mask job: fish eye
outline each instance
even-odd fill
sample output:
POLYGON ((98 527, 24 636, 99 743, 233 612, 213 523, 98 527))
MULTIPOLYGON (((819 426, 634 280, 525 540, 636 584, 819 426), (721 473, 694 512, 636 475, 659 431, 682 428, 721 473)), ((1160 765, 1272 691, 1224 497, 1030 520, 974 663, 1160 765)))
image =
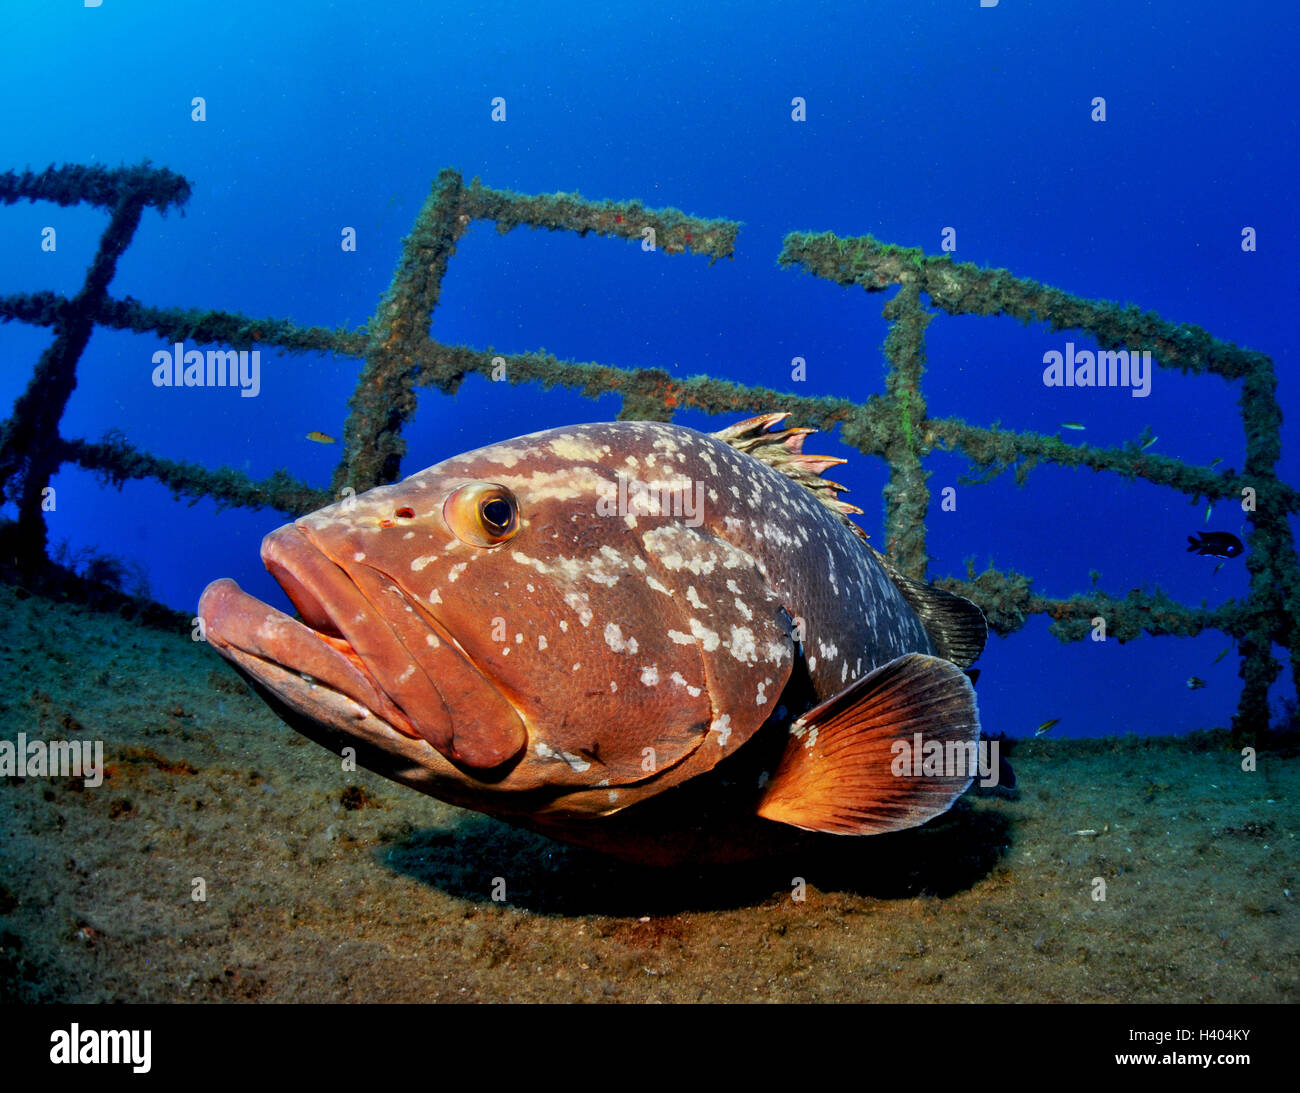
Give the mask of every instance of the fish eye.
POLYGON ((510 503, 501 497, 493 497, 480 504, 480 514, 483 524, 492 534, 499 535, 505 534, 510 526, 514 516, 514 510, 510 503))
POLYGON ((518 505, 513 493, 507 488, 496 483, 474 482, 462 486, 451 493, 443 504, 443 515, 448 525, 460 540, 474 546, 493 547, 511 538, 518 531, 518 505))

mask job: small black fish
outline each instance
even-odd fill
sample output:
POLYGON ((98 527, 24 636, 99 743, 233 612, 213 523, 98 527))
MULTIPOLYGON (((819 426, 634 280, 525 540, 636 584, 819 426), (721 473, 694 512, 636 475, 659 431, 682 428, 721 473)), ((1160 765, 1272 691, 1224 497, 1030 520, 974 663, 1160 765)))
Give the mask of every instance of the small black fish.
POLYGON ((1205 532, 1195 536, 1189 534, 1187 551, 1220 558, 1234 558, 1244 553, 1244 545, 1235 535, 1225 532, 1205 532))

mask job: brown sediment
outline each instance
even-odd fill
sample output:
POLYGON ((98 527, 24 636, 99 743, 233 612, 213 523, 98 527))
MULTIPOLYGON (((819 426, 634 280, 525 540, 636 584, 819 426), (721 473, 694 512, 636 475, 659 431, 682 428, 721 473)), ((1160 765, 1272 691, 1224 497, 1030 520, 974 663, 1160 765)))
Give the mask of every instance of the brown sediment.
MULTIPOLYGON (((198 1001, 897 1001, 1300 1002, 1300 915, 1294 885, 1300 858, 1294 800, 1300 789, 1300 766, 1265 752, 1250 773, 1224 730, 1168 737, 1016 742, 1017 798, 968 796, 939 821, 894 835, 841 840, 823 856, 704 871, 637 870, 459 810, 340 763, 285 726, 198 642, 0 586, 0 658, 22 649, 22 671, 51 709, 75 709, 85 738, 102 740, 109 777, 97 788, 66 777, 0 780, 0 1002, 198 1001), (72 667, 94 648, 99 677, 72 667)), ((50 741, 67 735, 27 697, 0 694, 6 741, 21 731, 50 741)))
POLYGON ((20 509, 17 523, 0 528, 0 566, 34 584, 50 573, 41 494, 59 465, 69 461, 98 472, 108 485, 146 476, 164 482, 176 496, 300 515, 347 489, 362 490, 400 477, 404 429, 414 413, 420 386, 454 394, 467 375, 574 389, 592 399, 614 391, 624 399, 619 417, 668 420, 685 408, 714 414, 789 411, 800 425, 839 430, 843 442, 887 464, 885 545, 897 569, 913 577, 926 577, 927 454, 960 450, 972 463, 971 483, 1012 471, 1021 485, 1036 467, 1051 463, 1138 478, 1184 493, 1193 502, 1234 498, 1253 488, 1259 503, 1247 512, 1250 594, 1212 610, 1191 608, 1153 589, 1119 597, 1100 589, 1061 598, 1034 593, 1028 575, 992 570, 936 582, 979 603, 999 633, 1017 631, 1033 613, 1052 617, 1051 632, 1062 641, 1083 640, 1098 613, 1121 642, 1145 634, 1189 636, 1214 627, 1235 637, 1243 685, 1233 728, 1239 740, 1255 739, 1268 728, 1268 689, 1283 669, 1272 647, 1287 649, 1293 677, 1300 686, 1300 569, 1288 517, 1300 509, 1300 491, 1277 478, 1281 417, 1271 359, 1133 306, 1081 298, 1015 275, 861 237, 798 233, 787 235, 778 262, 844 286, 897 291, 886 303, 885 392, 860 404, 833 397, 809 397, 702 376, 677 378, 664 371, 560 360, 543 352, 506 353, 440 344, 429 334, 444 278, 458 242, 476 221, 491 221, 503 234, 521 226, 653 243, 660 254, 699 254, 713 261, 734 255, 740 224, 627 202, 593 201, 576 194, 527 195, 489 188, 443 169, 407 237, 391 284, 365 329, 331 330, 222 312, 165 310, 107 296, 117 257, 129 243, 145 207, 180 207, 189 197, 189 183, 177 175, 145 165, 113 171, 76 166, 0 176, 0 203, 24 199, 97 204, 112 214, 81 293, 71 299, 47 293, 0 296, 0 318, 53 327, 56 336, 0 433, 0 489, 20 509), (57 427, 76 380, 76 363, 95 324, 156 334, 169 341, 335 353, 364 360, 345 427, 342 455, 329 491, 313 488, 280 470, 260 482, 230 468, 209 469, 142 453, 111 432, 98 442, 61 437, 57 427), (1246 453, 1245 466, 1220 472, 1148 452, 1141 438, 1117 449, 1067 444, 1057 437, 928 417, 923 388, 925 329, 934 316, 928 306, 951 315, 1001 315, 1089 334, 1104 349, 1149 350, 1157 366, 1238 383, 1246 453))

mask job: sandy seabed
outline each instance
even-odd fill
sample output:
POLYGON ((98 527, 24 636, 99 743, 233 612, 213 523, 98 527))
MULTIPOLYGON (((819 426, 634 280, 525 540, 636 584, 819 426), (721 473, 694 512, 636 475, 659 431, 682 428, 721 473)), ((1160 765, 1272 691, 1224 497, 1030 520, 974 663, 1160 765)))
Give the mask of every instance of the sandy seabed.
POLYGON ((1023 742, 1012 757, 1020 785, 1014 796, 967 796, 945 817, 913 832, 847 841, 809 859, 703 871, 635 870, 456 809, 362 771, 345 774, 337 758, 284 726, 205 644, 0 587, 0 739, 103 740, 106 777, 97 789, 70 778, 0 777, 0 1002, 188 1001, 890 1001, 1294 1002, 1300 999, 1296 760, 1263 755, 1251 774, 1220 739, 1123 739, 1023 742))

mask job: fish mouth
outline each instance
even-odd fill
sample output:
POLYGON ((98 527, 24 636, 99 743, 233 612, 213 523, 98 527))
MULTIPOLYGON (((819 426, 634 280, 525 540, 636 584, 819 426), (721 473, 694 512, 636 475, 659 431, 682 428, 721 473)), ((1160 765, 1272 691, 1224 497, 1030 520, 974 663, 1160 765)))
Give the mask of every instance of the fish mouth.
POLYGON ((262 543, 262 560, 300 614, 300 621, 244 592, 230 579, 217 580, 206 588, 198 605, 207 638, 223 655, 308 716, 337 721, 337 701, 322 701, 310 692, 321 687, 358 705, 357 718, 375 714, 400 736, 427 742, 454 764, 477 773, 494 770, 520 756, 528 737, 518 713, 477 669, 432 615, 381 572, 366 566, 337 564, 299 525, 289 525, 269 534, 262 543))

